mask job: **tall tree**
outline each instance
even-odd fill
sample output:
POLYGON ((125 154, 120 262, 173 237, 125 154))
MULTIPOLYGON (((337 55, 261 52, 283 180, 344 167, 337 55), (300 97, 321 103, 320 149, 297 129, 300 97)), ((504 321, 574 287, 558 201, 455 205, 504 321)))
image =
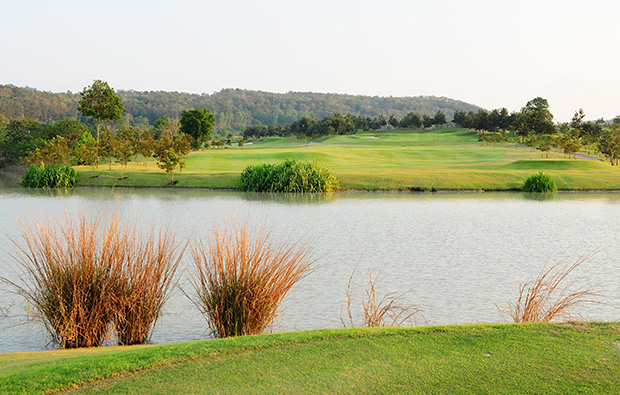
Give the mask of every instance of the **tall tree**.
POLYGON ((205 108, 202 110, 193 110, 183 111, 181 116, 180 123, 181 125, 180 132, 189 135, 194 140, 192 143, 194 149, 198 149, 200 146, 203 140, 207 139, 211 136, 213 127, 215 121, 214 117, 209 110, 205 108))
POLYGON ((533 133, 540 134, 554 134, 555 128, 553 121, 553 116, 549 110, 549 105, 547 100, 540 97, 537 97, 529 101, 521 110, 520 129, 523 135, 528 135, 533 133))
POLYGON ((102 122, 111 121, 120 122, 125 109, 121 99, 115 94, 113 89, 105 82, 101 80, 95 80, 91 86, 85 88, 81 93, 81 98, 79 102, 78 109, 84 116, 92 116, 97 122, 97 143, 99 140, 100 128, 102 122))

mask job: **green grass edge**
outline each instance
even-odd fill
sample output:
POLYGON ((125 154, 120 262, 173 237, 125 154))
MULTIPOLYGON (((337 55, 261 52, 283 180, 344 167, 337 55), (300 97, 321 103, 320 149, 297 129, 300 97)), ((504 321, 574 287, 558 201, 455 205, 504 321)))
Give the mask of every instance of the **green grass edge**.
MULTIPOLYGON (((291 345, 295 347, 319 341, 335 341, 339 339, 349 339, 355 341, 350 345, 352 352, 362 341, 379 342, 388 337, 402 337, 402 343, 415 341, 432 346, 439 336, 446 345, 446 355, 441 357, 438 363, 449 357, 450 344, 466 344, 480 338, 489 350, 496 349, 510 350, 512 343, 530 343, 527 349, 533 352, 556 353, 559 346, 569 341, 586 348, 586 354, 576 354, 575 358, 565 361, 572 369, 593 371, 592 360, 597 367, 598 359, 603 358, 606 365, 613 364, 613 369, 605 369, 596 373, 597 379, 603 386, 620 384, 620 323, 574 323, 568 324, 490 324, 414 327, 324 329, 320 330, 271 334, 199 341, 167 345, 134 346, 3 354, 0 358, 0 394, 13 394, 50 393, 133 373, 223 356, 271 349, 278 346, 291 345), (596 355, 602 344, 609 352, 604 355, 596 355), (558 345, 548 339, 560 337, 558 345), (588 350, 592 350, 593 355, 587 355, 588 350)), ((505 374, 527 377, 527 373, 519 371, 523 355, 514 355, 514 361, 501 369, 505 374)), ((434 345, 432 353, 444 353, 434 345)), ((541 364, 552 365, 557 362, 541 361, 541 364)), ((463 364, 463 360, 459 359, 454 363, 463 364)))

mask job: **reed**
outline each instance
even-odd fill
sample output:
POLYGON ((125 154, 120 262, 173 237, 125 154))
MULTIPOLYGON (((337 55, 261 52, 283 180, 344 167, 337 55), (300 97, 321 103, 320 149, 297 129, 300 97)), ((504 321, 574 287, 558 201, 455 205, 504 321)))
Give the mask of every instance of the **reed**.
POLYGON ((159 314, 167 291, 180 257, 174 259, 174 241, 165 235, 156 240, 153 233, 142 241, 135 228, 120 220, 117 211, 112 216, 105 217, 101 214, 90 217, 82 213, 74 217, 66 215, 61 219, 46 222, 33 219, 32 225, 28 225, 21 221, 23 243, 13 241, 19 252, 14 256, 22 270, 22 276, 18 282, 5 279, 35 308, 53 340, 64 348, 100 346, 110 334, 110 329, 114 324, 119 342, 126 344, 142 342, 146 339, 159 314))
POLYGON ((247 223, 232 221, 231 225, 214 225, 214 236, 208 238, 207 246, 201 241, 194 241, 192 251, 196 268, 190 280, 197 296, 193 301, 206 317, 210 328, 216 337, 228 337, 261 333, 272 324, 286 295, 295 284, 310 272, 309 249, 295 243, 275 243, 264 225, 251 233, 247 223))
POLYGON ((603 303, 596 299, 599 295, 588 289, 571 290, 579 278, 573 280, 569 280, 570 275, 590 257, 582 257, 571 264, 559 262, 546 270, 543 268, 535 280, 526 283, 520 286, 518 299, 515 305, 508 304, 499 310, 507 313, 515 323, 540 322, 563 321, 573 319, 574 309, 578 306, 589 303, 603 303))
MULTIPOLYGON (((349 320, 351 326, 355 326, 353 316, 352 301, 355 294, 361 303, 362 317, 361 327, 402 326, 406 324, 413 325, 417 325, 418 317, 421 313, 421 310, 413 305, 407 305, 403 303, 400 295, 394 292, 389 293, 378 299, 376 285, 380 277, 380 273, 374 276, 369 269, 367 282, 362 279, 362 286, 364 291, 361 295, 356 292, 352 284, 353 276, 357 270, 357 266, 353 271, 349 279, 346 294, 347 312, 349 320)), ((342 324, 346 327, 346 321, 341 317, 342 324)))

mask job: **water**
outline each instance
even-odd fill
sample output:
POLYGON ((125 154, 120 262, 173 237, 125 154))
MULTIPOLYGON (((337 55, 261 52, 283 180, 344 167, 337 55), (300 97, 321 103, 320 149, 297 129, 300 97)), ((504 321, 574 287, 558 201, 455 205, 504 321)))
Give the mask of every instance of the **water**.
MULTIPOLYGON (((291 292, 272 330, 284 331, 342 327, 341 317, 346 317, 346 288, 354 269, 353 287, 363 293, 361 280, 369 271, 381 274, 376 286, 380 295, 398 291, 404 303, 414 305, 422 310, 421 322, 431 324, 450 324, 506 321, 496 306, 515 301, 520 284, 536 276, 545 263, 552 264, 561 261, 574 261, 584 254, 594 254, 584 265, 583 275, 577 285, 599 291, 608 303, 617 304, 620 299, 620 266, 618 260, 620 256, 620 194, 576 193, 555 195, 542 199, 518 193, 451 194, 349 193, 320 196, 265 195, 197 190, 118 190, 80 189, 56 196, 48 192, 6 187, 0 189, 0 227, 6 234, 0 241, 0 276, 17 279, 16 266, 9 254, 16 251, 9 238, 19 241, 18 217, 27 222, 32 218, 56 218, 65 212, 112 210, 117 206, 120 213, 144 226, 156 225, 171 228, 181 241, 209 233, 211 223, 232 217, 247 219, 254 225, 267 224, 275 237, 301 241, 313 247, 316 269, 291 292)), ((191 254, 187 253, 179 272, 179 285, 173 292, 153 333, 152 343, 169 343, 209 338, 205 320, 182 291, 191 294, 186 271, 192 265, 191 254)), ((54 348, 41 325, 28 316, 29 307, 3 283, 0 290, 0 352, 33 351, 54 348)), ((611 306, 591 305, 579 312, 584 318, 595 320, 620 320, 620 312, 611 306)), ((359 320, 358 307, 354 298, 354 320, 359 320)))

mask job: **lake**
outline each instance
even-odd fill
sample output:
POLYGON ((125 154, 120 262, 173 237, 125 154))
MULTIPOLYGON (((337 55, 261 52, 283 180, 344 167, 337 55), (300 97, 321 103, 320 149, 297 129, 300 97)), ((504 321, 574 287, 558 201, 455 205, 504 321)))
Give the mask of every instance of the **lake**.
MULTIPOLYGON (((27 222, 30 218, 57 218, 65 212, 94 212, 118 209, 123 216, 144 226, 162 226, 175 232, 177 240, 184 242, 192 237, 207 236, 213 223, 234 217, 247 220, 254 225, 267 224, 276 239, 288 239, 312 246, 315 269, 289 294, 282 313, 274 323, 273 332, 341 327, 346 313, 346 288, 353 271, 352 284, 357 293, 363 292, 362 277, 367 280, 368 270, 380 275, 377 285, 378 295, 399 292, 404 303, 414 305, 422 310, 419 323, 432 325, 509 321, 499 311, 498 306, 516 302, 520 284, 536 277, 545 264, 574 261, 585 255, 593 255, 583 266, 576 286, 596 290, 608 304, 618 304, 620 300, 620 193, 562 193, 543 198, 517 193, 342 193, 314 196, 248 194, 239 192, 171 189, 79 189, 61 194, 3 186, 0 190, 0 228, 7 234, 0 239, 0 276, 17 279, 16 266, 10 254, 16 251, 9 238, 20 240, 19 218, 27 222)), ((198 310, 181 290, 191 295, 186 272, 193 264, 188 250, 178 273, 179 280, 152 335, 151 343, 171 343, 209 338, 206 322, 198 310)), ((0 284, 0 352, 34 351, 54 348, 41 324, 29 317, 27 305, 5 284, 0 284)), ((620 320, 620 312, 611 305, 591 304, 579 311, 584 320, 620 320)), ((354 298, 354 313, 359 314, 359 302, 354 298)))

